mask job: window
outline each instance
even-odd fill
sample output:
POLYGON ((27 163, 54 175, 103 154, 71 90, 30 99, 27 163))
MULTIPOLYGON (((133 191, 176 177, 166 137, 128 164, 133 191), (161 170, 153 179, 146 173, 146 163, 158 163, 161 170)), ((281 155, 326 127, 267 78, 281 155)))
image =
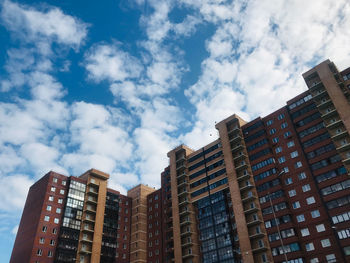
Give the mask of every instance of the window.
POLYGON ((310 185, 308 184, 302 186, 302 191, 305 192, 312 190, 311 189, 310 185))
POLYGON ((322 241, 321 239, 321 244, 323 248, 331 246, 330 240, 328 239, 323 239, 322 241))
POLYGON ((64 194, 65 192, 62 188, 60 191, 60 194, 64 194))
POLYGON ((285 179, 285 184, 288 185, 293 183, 292 177, 291 179, 290 177, 285 179))
POLYGON ((59 219, 58 218, 54 218, 54 223, 57 224, 59 223, 59 219))
POLYGON ((278 115, 278 120, 282 120, 284 118, 284 114, 283 113, 278 115))
POLYGON ((53 196, 49 196, 49 200, 48 198, 49 201, 54 201, 54 197, 53 196))
POLYGON ((61 198, 59 198, 58 201, 59 204, 62 204, 63 203, 63 199, 61 198))
POLYGON ((330 255, 326 255, 326 259, 328 263, 335 262, 337 262, 335 254, 328 254, 330 255))
POLYGON ((291 158, 294 158, 298 156, 298 151, 295 151, 290 154, 291 158))
POLYGON ((305 172, 301 172, 298 176, 298 179, 301 180, 306 179, 306 175, 305 172))
POLYGON ((47 230, 47 226, 43 226, 42 228, 42 232, 46 232, 47 230))
POLYGON ((272 139, 273 144, 274 143, 278 143, 279 139, 280 138, 276 137, 272 139))
POLYGON ((320 216, 320 214, 319 210, 313 210, 315 211, 311 211, 311 214, 312 218, 316 218, 320 216))
POLYGON ((303 214, 296 216, 297 222, 304 222, 305 220, 304 214, 303 214))
POLYGON ((52 257, 53 256, 53 252, 52 251, 48 251, 48 257, 52 257))
POLYGON ((325 196, 326 195, 328 195, 332 193, 340 191, 345 189, 350 188, 350 180, 346 180, 346 181, 341 182, 321 189, 321 194, 325 196))
POLYGON ((52 209, 52 208, 49 204, 46 209, 47 211, 51 211, 52 209))
POLYGON ((288 125, 288 124, 289 123, 285 122, 281 124, 281 128, 283 129, 289 126, 288 125))
POLYGON ((60 214, 61 212, 61 208, 56 208, 56 213, 60 214))
POLYGON ((272 118, 270 121, 269 119, 266 123, 266 126, 268 126, 272 124, 273 122, 272 118))
POLYGON ((306 236, 310 235, 309 229, 308 228, 305 228, 301 229, 301 234, 303 237, 306 236))
POLYGON ((312 258, 310 261, 310 263, 319 263, 319 262, 318 258, 312 258))
POLYGON ((294 146, 295 145, 294 141, 290 141, 287 143, 287 147, 290 148, 294 146))
POLYGON ((54 192, 56 191, 56 187, 51 187, 51 191, 54 192))
POLYGON ((58 182, 58 179, 57 178, 53 178, 53 182, 56 183, 58 182))
POLYGON ((291 132, 289 131, 288 131, 284 133, 284 138, 287 138, 291 136, 291 132))
POLYGON ((308 243, 305 245, 306 251, 310 251, 314 250, 314 246, 312 242, 310 243, 308 243))
POLYGON ((43 238, 42 236, 39 240, 40 245, 41 244, 44 244, 45 240, 44 236, 43 238))
POLYGON ((42 256, 42 249, 38 249, 37 251, 37 255, 40 256, 42 256))
POLYGON ((299 162, 295 163, 294 167, 295 165, 295 168, 299 168, 303 166, 302 165, 301 161, 297 161, 299 162))
POLYGON ((284 163, 286 160, 284 156, 280 157, 278 159, 279 164, 280 163, 284 163))
POLYGON ((309 205, 315 203, 315 199, 312 195, 310 198, 309 196, 306 200, 307 204, 309 205))
POLYGON ((66 181, 62 181, 62 185, 66 186, 64 185, 66 185, 66 181))
POLYGON ((296 209, 300 208, 300 202, 298 201, 294 202, 292 204, 293 209, 296 209))
POLYGON ((316 225, 316 228, 317 232, 321 232, 325 231, 325 227, 324 224, 320 224, 316 225))
POLYGON ((283 152, 282 151, 282 146, 281 148, 280 146, 276 148, 275 151, 277 153, 283 152))
POLYGON ((49 216, 45 216, 44 219, 44 221, 48 222, 50 218, 49 216))
POLYGON ((274 128, 269 131, 269 132, 271 135, 276 133, 276 129, 274 128))
POLYGON ((288 192, 289 196, 292 197, 296 195, 296 191, 297 190, 293 189, 289 191, 288 192))
POLYGON ((282 171, 284 171, 284 173, 285 173, 289 172, 289 168, 288 167, 284 167, 283 166, 282 171))
POLYGON ((53 246, 55 245, 55 240, 51 239, 50 241, 50 245, 53 246))
POLYGON ((332 219, 333 223, 335 224, 345 222, 350 220, 350 211, 347 211, 347 212, 337 215, 333 216, 332 219))

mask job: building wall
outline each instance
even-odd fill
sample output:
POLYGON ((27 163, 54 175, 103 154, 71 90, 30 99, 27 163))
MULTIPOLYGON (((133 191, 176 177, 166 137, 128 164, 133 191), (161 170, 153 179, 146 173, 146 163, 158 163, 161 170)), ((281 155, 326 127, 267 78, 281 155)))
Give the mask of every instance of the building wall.
POLYGON ((67 177, 53 172, 49 172, 29 189, 27 200, 25 205, 11 258, 9 262, 34 262, 39 261, 44 262, 53 262, 55 254, 55 249, 57 244, 57 240, 62 214, 64 204, 63 203, 66 194, 66 188, 67 177), (58 203, 59 198, 62 202, 62 203, 58 203), (45 218, 46 215, 50 218, 45 218))

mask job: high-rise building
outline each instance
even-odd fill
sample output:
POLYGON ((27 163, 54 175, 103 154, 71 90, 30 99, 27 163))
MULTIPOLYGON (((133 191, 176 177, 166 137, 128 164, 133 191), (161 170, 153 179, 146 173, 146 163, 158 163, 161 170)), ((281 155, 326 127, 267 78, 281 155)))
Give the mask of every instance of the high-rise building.
POLYGON ((129 190, 127 197, 107 187, 108 175, 92 169, 79 177, 68 177, 51 172, 34 184, 29 192, 12 254, 11 262, 144 262, 152 263, 169 262, 199 263, 260 262, 310 263, 323 262, 350 262, 350 68, 339 72, 333 63, 328 60, 303 74, 308 90, 287 102, 285 106, 263 118, 259 117, 248 123, 235 114, 217 123, 219 138, 195 151, 182 144, 168 153, 170 164, 161 175, 161 188, 157 190, 142 184, 129 190))

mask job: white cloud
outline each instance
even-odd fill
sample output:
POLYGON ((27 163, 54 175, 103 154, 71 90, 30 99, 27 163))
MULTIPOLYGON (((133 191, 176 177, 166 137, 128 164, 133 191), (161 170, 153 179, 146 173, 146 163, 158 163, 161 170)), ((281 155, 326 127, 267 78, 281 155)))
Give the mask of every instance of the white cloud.
POLYGON ((30 41, 42 38, 42 37, 49 38, 59 43, 71 45, 78 47, 86 36, 87 34, 87 24, 83 23, 76 18, 64 14, 59 8, 53 8, 43 11, 39 11, 27 6, 17 4, 7 0, 4 0, 1 15, 2 18, 5 23, 11 30, 23 35, 24 39, 30 41))
POLYGON ((0 205, 0 210, 10 212, 20 211, 24 206, 26 196, 30 186, 35 182, 27 176, 18 174, 10 176, 0 176, 0 198, 2 201, 0 205))
POLYGON ((89 72, 89 77, 96 81, 100 81, 106 79, 113 81, 124 81, 130 78, 137 78, 140 74, 142 70, 142 66, 136 58, 123 51, 119 48, 117 42, 113 45, 108 45, 104 44, 98 45, 92 48, 89 53, 87 53, 85 62, 86 68, 89 72))

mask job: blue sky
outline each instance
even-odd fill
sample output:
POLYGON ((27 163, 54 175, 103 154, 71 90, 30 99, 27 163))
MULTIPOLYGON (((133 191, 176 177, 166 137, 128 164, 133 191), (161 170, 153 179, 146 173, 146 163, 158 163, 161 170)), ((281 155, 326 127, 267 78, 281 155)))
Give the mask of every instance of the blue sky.
POLYGON ((166 153, 181 142, 195 149, 216 138, 215 122, 236 113, 248 120, 266 114, 283 105, 289 99, 306 89, 301 77, 302 72, 330 57, 342 70, 350 65, 350 3, 345 0, 332 1, 328 0, 293 1, 281 0, 232 1, 216 0, 105 0, 102 5, 90 0, 12 1, 0 1, 0 197, 3 201, 0 205, 0 262, 9 260, 17 228, 29 186, 49 170, 76 176, 93 167, 111 174, 110 186, 123 192, 140 182, 159 187, 160 173, 168 163, 166 153))

